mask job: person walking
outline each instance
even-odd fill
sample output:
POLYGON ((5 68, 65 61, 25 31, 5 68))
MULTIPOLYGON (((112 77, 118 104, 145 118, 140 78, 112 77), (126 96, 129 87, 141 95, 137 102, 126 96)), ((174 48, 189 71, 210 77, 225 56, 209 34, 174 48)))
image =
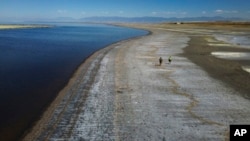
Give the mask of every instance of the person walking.
POLYGON ((159 60, 159 64, 161 67, 161 65, 163 61, 162 57, 160 57, 159 60))
POLYGON ((168 58, 169 63, 170 65, 172 60, 171 56, 168 58))

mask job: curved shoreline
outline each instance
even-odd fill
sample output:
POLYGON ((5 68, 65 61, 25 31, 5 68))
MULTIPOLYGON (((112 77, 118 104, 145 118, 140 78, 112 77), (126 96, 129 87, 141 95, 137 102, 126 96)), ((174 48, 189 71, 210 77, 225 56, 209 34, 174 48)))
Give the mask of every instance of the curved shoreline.
MULTIPOLYGON (((184 47, 188 46, 189 34, 162 29, 151 27, 145 28, 153 31, 152 36, 148 36, 117 42, 91 55, 77 70, 65 88, 61 92, 44 114, 42 118, 28 135, 23 140, 47 140, 51 139, 88 140, 193 140, 198 140, 202 139, 215 140, 229 140, 228 129, 230 124, 250 123, 249 112, 249 100, 243 98, 240 94, 231 87, 220 81, 209 76, 203 69, 184 57, 180 55, 184 47), (159 56, 163 57, 164 61, 163 65, 158 65, 158 60, 159 56), (169 56, 173 56, 173 60, 170 65, 165 59, 169 56)), ((199 40, 195 43, 202 44, 205 43, 199 40)), ((137 28, 143 28, 142 25, 137 28)))
POLYGON ((46 109, 42 114, 40 119, 36 121, 35 122, 31 129, 28 129, 25 133, 21 139, 25 141, 36 140, 42 131, 46 130, 47 127, 45 127, 46 123, 48 123, 52 116, 55 110, 60 104, 66 96, 68 91, 74 87, 73 84, 74 86, 76 82, 78 77, 86 75, 87 72, 90 67, 91 69, 91 65, 95 64, 98 65, 96 68, 92 68, 92 73, 90 77, 92 77, 92 80, 86 85, 92 85, 93 81, 96 76, 95 76, 100 66, 100 62, 101 62, 103 57, 118 44, 132 40, 135 40, 144 36, 148 36, 152 34, 152 32, 148 30, 148 34, 140 36, 133 37, 115 42, 103 48, 98 50, 92 54, 78 66, 72 75, 65 87, 58 93, 56 97, 52 102, 46 109))

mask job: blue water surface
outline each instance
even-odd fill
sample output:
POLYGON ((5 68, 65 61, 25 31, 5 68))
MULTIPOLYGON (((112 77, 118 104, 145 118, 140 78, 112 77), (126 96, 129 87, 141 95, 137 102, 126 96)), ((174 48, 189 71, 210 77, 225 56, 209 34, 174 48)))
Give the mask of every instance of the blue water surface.
POLYGON ((64 87, 74 71, 86 58, 94 52, 110 44, 124 39, 144 35, 148 33, 147 31, 113 26, 96 24, 59 24, 49 28, 14 29, 6 30, 0 30, 0 111, 1 115, 0 120, 0 137, 1 135, 1 129, 5 129, 6 126, 14 128, 17 123, 24 122, 24 128, 28 127, 30 122, 49 104, 60 90, 64 87))

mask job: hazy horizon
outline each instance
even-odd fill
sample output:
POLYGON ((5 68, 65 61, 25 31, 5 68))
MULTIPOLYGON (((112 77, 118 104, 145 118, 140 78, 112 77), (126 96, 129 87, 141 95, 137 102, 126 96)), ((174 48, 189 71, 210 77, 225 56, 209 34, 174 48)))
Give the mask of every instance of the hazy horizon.
POLYGON ((89 17, 154 17, 158 17, 169 18, 174 17, 178 18, 195 17, 214 17, 218 16, 228 18, 232 17, 244 19, 250 19, 250 5, 248 1, 244 0, 187 0, 180 0, 176 1, 170 0, 122 0, 119 1, 115 0, 81 0, 83 1, 75 0, 1 0, 0 5, 0 21, 30 20, 53 19, 57 18, 64 17, 75 19, 79 19, 89 17))

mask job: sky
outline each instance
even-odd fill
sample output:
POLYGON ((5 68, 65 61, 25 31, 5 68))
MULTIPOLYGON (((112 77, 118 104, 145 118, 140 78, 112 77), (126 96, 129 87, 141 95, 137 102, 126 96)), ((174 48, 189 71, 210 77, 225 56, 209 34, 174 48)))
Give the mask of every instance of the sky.
POLYGON ((158 17, 196 17, 205 16, 210 17, 215 16, 232 17, 236 17, 250 19, 250 0, 0 0, 0 20, 8 18, 19 19, 51 19, 59 17, 69 17, 73 18, 78 19, 86 17, 99 16, 139 17, 149 16, 158 17))

